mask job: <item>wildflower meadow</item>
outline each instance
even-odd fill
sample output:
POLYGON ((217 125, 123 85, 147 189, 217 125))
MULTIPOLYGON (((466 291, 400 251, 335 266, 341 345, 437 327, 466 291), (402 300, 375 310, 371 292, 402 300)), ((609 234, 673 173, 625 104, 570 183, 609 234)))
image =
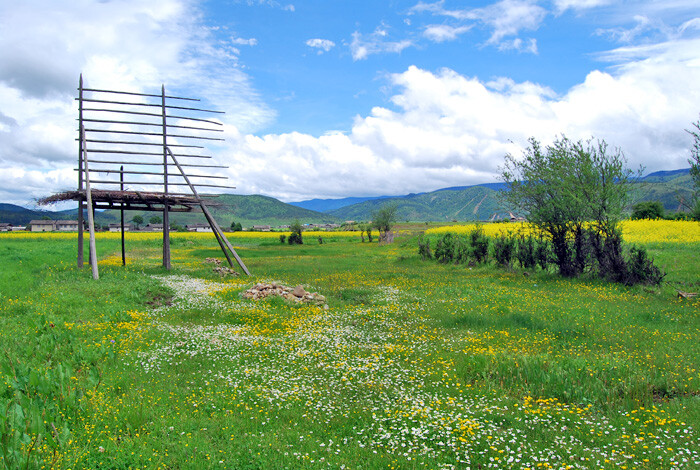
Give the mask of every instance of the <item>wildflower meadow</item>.
MULTIPOLYGON (((415 229, 399 232, 393 244, 366 243, 354 232, 326 233, 304 233, 304 245, 280 244, 279 234, 237 232, 229 237, 254 276, 221 276, 206 258, 223 258, 213 234, 172 234, 173 270, 161 268, 161 234, 126 234, 127 264, 122 267, 118 234, 97 234, 100 280, 75 265, 77 234, 0 234, 0 385, 0 468, 64 469, 425 469, 700 469, 700 297, 678 298, 677 291, 700 292, 700 223, 637 220, 623 225, 625 240, 645 246, 665 275, 662 285, 628 287, 591 277, 565 279, 544 270, 500 269, 491 262, 474 266, 423 262, 418 254, 415 229), (240 294, 261 282, 277 282, 324 295, 327 305, 300 304, 280 297, 246 300, 240 294)), ((492 224, 484 230, 526 230, 518 224, 492 224)), ((472 229, 456 226, 429 230, 434 233, 472 229)))

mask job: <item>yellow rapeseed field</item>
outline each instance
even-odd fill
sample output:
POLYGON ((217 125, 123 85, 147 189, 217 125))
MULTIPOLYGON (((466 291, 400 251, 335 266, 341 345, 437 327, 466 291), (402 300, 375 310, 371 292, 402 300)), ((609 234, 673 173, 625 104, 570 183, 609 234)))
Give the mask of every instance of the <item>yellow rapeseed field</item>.
MULTIPOLYGON (((645 220, 623 221, 621 226, 625 240, 632 243, 695 243, 700 242, 700 223, 692 221, 645 220)), ((500 233, 532 233, 532 226, 527 223, 498 223, 496 224, 482 224, 481 226, 487 236, 494 236, 500 233)), ((455 234, 467 234, 477 227, 477 224, 460 225, 439 227, 427 230, 426 234, 441 234, 449 232, 455 234)))
MULTIPOLYGON (((58 240, 77 239, 77 232, 38 232, 18 231, 16 232, 8 232, 0 234, 1 237, 5 237, 11 239, 45 239, 58 240)), ((240 239, 279 239, 280 235, 289 236, 291 232, 254 232, 241 231, 237 232, 225 232, 226 237, 233 240, 240 239)), ((319 236, 326 238, 338 238, 359 236, 359 232, 347 231, 334 231, 330 232, 318 231, 303 232, 303 237, 310 237, 315 238, 319 236)), ((171 232, 171 238, 176 239, 184 239, 197 240, 214 239, 214 234, 210 232, 171 232)), ((139 241, 158 240, 162 238, 162 232, 126 232, 126 238, 130 240, 139 241)), ((105 240, 116 240, 121 238, 121 232, 97 232, 95 238, 105 240)), ((88 235, 85 234, 86 240, 88 235)))

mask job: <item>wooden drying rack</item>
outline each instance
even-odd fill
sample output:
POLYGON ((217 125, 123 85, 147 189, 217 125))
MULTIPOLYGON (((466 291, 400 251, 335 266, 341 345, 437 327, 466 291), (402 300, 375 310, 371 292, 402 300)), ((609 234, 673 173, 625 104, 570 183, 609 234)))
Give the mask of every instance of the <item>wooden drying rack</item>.
POLYGON ((211 180, 227 178, 205 173, 211 169, 228 167, 196 162, 213 157, 200 153, 205 147, 196 144, 208 141, 224 141, 215 134, 223 131, 223 124, 210 116, 223 112, 193 107, 184 105, 199 99, 166 95, 163 85, 160 94, 152 94, 85 88, 81 74, 78 89, 78 184, 78 191, 68 191, 43 199, 44 204, 73 199, 78 201, 78 266, 84 266, 83 239, 84 211, 87 207, 90 243, 89 248, 93 279, 99 277, 96 259, 94 209, 121 209, 122 256, 124 264, 124 210, 134 210, 163 212, 163 267, 171 269, 169 212, 186 212, 201 209, 230 265, 233 266, 232 255, 246 275, 250 273, 212 215, 197 188, 233 188, 215 183, 211 180), (185 192, 171 192, 171 187, 182 187, 185 192), (186 167, 200 172, 194 174, 185 172, 186 167), (114 96, 124 97, 124 101, 116 100, 114 96), (107 176, 97 178, 96 174, 107 176), (126 174, 129 180, 123 181, 126 174))

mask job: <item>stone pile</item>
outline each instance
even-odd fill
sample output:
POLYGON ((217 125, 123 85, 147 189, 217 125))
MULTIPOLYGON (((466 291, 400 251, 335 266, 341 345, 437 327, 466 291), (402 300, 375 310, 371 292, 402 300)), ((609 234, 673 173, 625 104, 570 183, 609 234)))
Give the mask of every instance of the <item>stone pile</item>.
POLYGON ((224 277, 230 275, 235 276, 239 276, 240 274, 236 271, 228 267, 224 266, 217 266, 213 268, 213 271, 217 273, 221 276, 224 277))
POLYGON ((241 295, 246 299, 257 300, 272 296, 278 296, 290 301, 301 303, 311 303, 317 305, 324 305, 324 309, 329 308, 326 304, 326 298, 322 295, 318 293, 311 293, 306 291, 302 285, 298 285, 294 288, 274 282, 270 284, 264 283, 259 283, 246 291, 241 295))
POLYGON ((208 258, 204 259, 206 263, 211 263, 215 265, 213 268, 213 272, 218 273, 222 278, 229 275, 236 276, 241 275, 236 271, 230 268, 225 266, 221 266, 222 261, 216 258, 208 258))

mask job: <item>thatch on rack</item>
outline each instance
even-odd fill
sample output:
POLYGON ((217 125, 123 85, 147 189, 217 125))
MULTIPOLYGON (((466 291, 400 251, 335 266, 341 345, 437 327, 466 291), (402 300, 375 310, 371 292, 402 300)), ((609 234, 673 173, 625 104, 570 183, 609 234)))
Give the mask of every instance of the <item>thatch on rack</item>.
MULTIPOLYGON (((163 205, 167 204, 171 211, 184 212, 201 211, 200 202, 195 196, 182 194, 166 194, 159 192, 123 191, 91 189, 93 203, 96 208, 110 208, 132 210, 155 211, 162 211, 163 205)), ((86 201, 86 190, 81 190, 66 191, 42 198, 36 202, 40 205, 48 205, 70 200, 79 201, 86 201)), ((210 206, 216 206, 221 204, 206 202, 210 206)))

